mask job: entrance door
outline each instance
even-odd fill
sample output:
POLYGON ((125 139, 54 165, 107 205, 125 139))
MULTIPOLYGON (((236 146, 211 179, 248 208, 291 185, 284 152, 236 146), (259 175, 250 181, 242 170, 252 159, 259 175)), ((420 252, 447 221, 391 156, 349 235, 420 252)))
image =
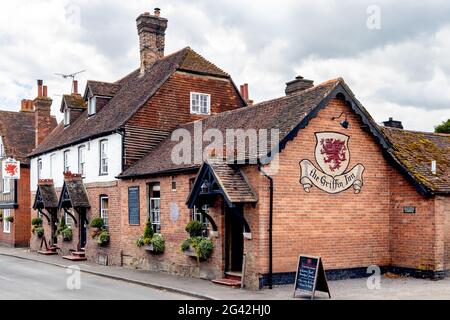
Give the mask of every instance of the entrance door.
POLYGON ((85 248, 87 240, 87 227, 86 222, 87 224, 86 213, 84 209, 83 211, 85 212, 80 213, 79 218, 80 219, 79 226, 80 244, 80 249, 85 248))
POLYGON ((243 216, 243 208, 227 208, 225 216, 226 224, 225 228, 226 232, 226 271, 231 272, 242 272, 242 268, 244 247, 244 237, 243 239, 244 226, 242 220, 237 217, 237 214, 243 216))

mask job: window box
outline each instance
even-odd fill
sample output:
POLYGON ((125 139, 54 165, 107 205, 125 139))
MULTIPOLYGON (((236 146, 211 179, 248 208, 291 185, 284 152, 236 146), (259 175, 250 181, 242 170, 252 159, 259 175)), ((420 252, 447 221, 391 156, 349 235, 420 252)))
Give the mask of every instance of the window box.
POLYGON ((186 256, 197 258, 197 255, 195 250, 192 246, 188 246, 190 247, 184 251, 183 251, 186 256))

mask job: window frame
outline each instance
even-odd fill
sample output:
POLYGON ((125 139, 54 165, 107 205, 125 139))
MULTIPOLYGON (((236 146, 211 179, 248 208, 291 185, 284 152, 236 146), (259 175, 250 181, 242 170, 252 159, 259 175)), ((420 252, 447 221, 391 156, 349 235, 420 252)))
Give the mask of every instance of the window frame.
POLYGON ((65 173, 70 172, 70 166, 69 162, 70 150, 65 150, 63 153, 63 172, 65 173))
POLYGON ((11 222, 7 221, 6 218, 11 216, 11 209, 3 209, 3 233, 8 234, 12 233, 11 232, 11 222), (8 215, 7 213, 8 211, 8 215))
POLYGON ((107 139, 103 139, 99 141, 99 174, 100 176, 104 176, 109 174, 109 163, 108 150, 109 142, 107 139), (102 150, 103 145, 106 145, 106 152, 103 153, 103 148, 102 150), (104 170, 103 161, 104 160, 105 160, 106 166, 106 171, 104 170), (102 157, 105 153, 106 157, 102 157))
MULTIPOLYGON (((210 227, 210 223, 208 218, 202 214, 203 213, 198 210, 197 206, 194 206, 192 209, 192 215, 191 219, 194 221, 198 221, 202 223, 203 224, 205 228, 205 232, 204 236, 208 236, 210 227)), ((209 214, 209 206, 206 204, 202 206, 204 211, 206 211, 207 214, 209 214)))
POLYGON ((194 92, 190 92, 190 112, 191 114, 202 115, 210 115, 211 113, 211 95, 206 93, 194 92), (202 112, 201 96, 202 97, 206 97, 207 99, 207 103, 206 108, 207 108, 206 112, 202 112), (198 106, 198 110, 194 110, 194 96, 198 96, 198 106))
POLYGON ((103 224, 105 228, 108 228, 109 226, 109 196, 107 195, 100 195, 99 198, 99 214, 101 219, 103 219, 103 224), (105 200, 106 199, 107 206, 106 210, 103 205, 104 204, 103 200, 105 200))
POLYGON ((42 178, 42 173, 43 165, 42 158, 38 158, 37 163, 37 176, 38 180, 42 178))
POLYGON ((67 107, 64 109, 63 122, 65 127, 66 127, 70 125, 70 111, 67 107))
POLYGON ((82 145, 78 147, 78 173, 83 177, 87 176, 86 175, 85 168, 86 170, 86 146, 84 145, 82 145), (82 151, 84 152, 83 158, 84 158, 82 163, 81 159, 82 160, 81 154, 82 156, 82 151))
POLYGON ((50 171, 49 172, 49 176, 52 180, 53 176, 53 169, 55 161, 56 155, 56 153, 52 153, 51 155, 50 153, 49 162, 49 167, 50 171))
POLYGON ((92 116, 96 114, 96 101, 97 97, 95 96, 91 96, 93 97, 88 98, 88 116, 92 116))
POLYGON ((2 184, 3 194, 7 194, 11 193, 11 179, 7 178, 3 178, 2 180, 2 184))
POLYGON ((161 186, 159 182, 153 182, 155 183, 150 183, 148 186, 149 190, 148 199, 148 218, 150 219, 154 233, 156 233, 160 234, 161 232, 161 186), (155 197, 153 193, 157 191, 153 189, 158 186, 159 190, 159 197, 155 197), (154 203, 158 203, 158 205, 155 210, 154 206, 154 203))

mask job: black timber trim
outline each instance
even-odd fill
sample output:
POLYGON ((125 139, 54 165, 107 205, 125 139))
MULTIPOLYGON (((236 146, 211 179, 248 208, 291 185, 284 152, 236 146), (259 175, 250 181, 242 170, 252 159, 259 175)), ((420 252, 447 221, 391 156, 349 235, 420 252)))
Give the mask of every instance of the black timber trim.
POLYGON ((71 201, 69 191, 68 193, 66 182, 64 182, 60 195, 58 202, 58 209, 60 209, 64 208, 64 209, 68 208, 72 208, 72 203, 71 201), (66 202, 68 202, 71 204, 68 206, 64 206, 65 201, 66 202), (65 198, 65 195, 67 195, 67 198, 65 198))
POLYGON ((18 208, 18 204, 16 203, 0 203, 0 209, 16 209, 18 208))

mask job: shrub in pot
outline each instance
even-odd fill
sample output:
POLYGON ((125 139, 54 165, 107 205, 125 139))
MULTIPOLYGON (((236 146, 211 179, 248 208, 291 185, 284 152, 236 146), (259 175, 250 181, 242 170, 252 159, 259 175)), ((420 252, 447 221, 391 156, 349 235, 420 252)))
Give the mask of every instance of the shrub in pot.
POLYGON ((64 241, 68 241, 66 242, 72 241, 73 235, 72 229, 69 227, 67 227, 61 231, 61 235, 62 235, 64 241))
POLYGON ((102 218, 97 217, 92 220, 90 224, 91 230, 91 234, 92 238, 93 238, 97 237, 104 226, 104 222, 102 218))
POLYGON ((44 228, 41 226, 37 227, 35 227, 33 231, 33 232, 38 238, 42 238, 44 235, 44 228))
POLYGON ((202 236, 202 234, 205 229, 204 225, 199 221, 195 220, 191 220, 187 225, 186 224, 185 231, 189 233, 190 237, 197 237, 202 236))
POLYGON ((149 220, 146 224, 143 235, 142 235, 137 239, 136 244, 139 247, 145 247, 146 250, 151 251, 155 253, 160 253, 164 252, 165 246, 165 241, 162 235, 158 234, 155 234, 153 230, 151 221, 149 220))
POLYGON ((35 218, 33 218, 31 222, 32 225, 38 227, 38 226, 42 226, 43 222, 43 220, 41 218, 37 217, 35 218))
POLYGON ((181 251, 188 255, 196 256, 198 261, 203 260, 207 260, 211 255, 214 248, 214 244, 212 240, 208 237, 202 236, 205 229, 204 225, 200 222, 195 220, 191 220, 186 226, 185 230, 189 233, 190 237, 183 241, 181 245, 181 251))
POLYGON ((9 216, 5 218, 5 221, 11 223, 15 222, 14 221, 14 218, 11 216, 9 216))
POLYGON ((98 236, 98 240, 97 238, 98 243, 100 246, 104 246, 108 244, 110 240, 110 235, 108 231, 105 230, 101 232, 100 233, 98 236))

